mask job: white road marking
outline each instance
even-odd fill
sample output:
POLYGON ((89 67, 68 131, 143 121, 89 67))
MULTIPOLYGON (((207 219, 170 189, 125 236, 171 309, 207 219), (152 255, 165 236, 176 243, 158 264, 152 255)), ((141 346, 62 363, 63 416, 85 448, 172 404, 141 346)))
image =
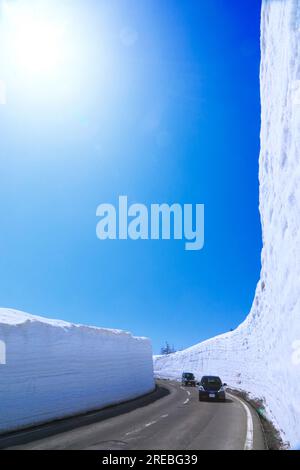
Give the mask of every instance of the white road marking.
MULTIPOLYGON (((134 430, 126 433, 125 435, 128 436, 142 432, 143 428, 138 428, 134 430)), ((147 428, 157 423, 157 421, 151 421, 153 422, 146 423, 144 426, 144 428, 147 428)), ((166 417, 169 415, 164 415, 164 417, 166 417)))
POLYGON ((130 436, 130 435, 138 433, 142 431, 142 428, 137 428, 139 429, 136 429, 132 431, 126 433, 126 436, 130 436))
POLYGON ((188 397, 185 401, 184 403, 183 401, 183 405, 187 405, 185 404, 189 403, 190 399, 188 397))
POLYGON ((151 426, 157 423, 157 421, 153 421, 148 423, 145 425, 146 428, 151 426))
POLYGON ((188 390, 187 393, 190 397, 191 393, 190 390, 189 392, 188 390))
POLYGON ((244 450, 253 450, 254 431, 253 428, 253 420, 251 412, 249 407, 244 401, 237 397, 230 394, 228 394, 229 396, 238 401, 241 403, 246 412, 247 420, 247 427, 246 438, 244 446, 244 450))
MULTIPOLYGON (((134 430, 126 433, 125 436, 131 436, 131 435, 139 433, 143 431, 143 428, 138 428, 134 430)), ((145 428, 147 428, 155 424, 157 424, 157 422, 156 420, 145 424, 144 427, 145 428)), ((169 415, 170 414, 165 414, 161 416, 160 419, 166 419, 169 415)))

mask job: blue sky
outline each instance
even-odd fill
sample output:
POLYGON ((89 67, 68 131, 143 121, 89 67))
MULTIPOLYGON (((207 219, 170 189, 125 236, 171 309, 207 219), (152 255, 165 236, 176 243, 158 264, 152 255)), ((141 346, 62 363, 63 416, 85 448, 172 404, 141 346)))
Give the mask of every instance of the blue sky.
POLYGON ((1 220, 0 297, 2 306, 20 309, 35 314, 77 322, 128 330, 137 335, 150 336, 156 353, 166 340, 179 349, 235 327, 243 320, 250 309, 260 269, 261 232, 258 208, 258 166, 260 122, 259 67, 260 1, 213 0, 207 1, 147 0, 51 1, 53 16, 67 22, 66 53, 60 67, 43 73, 25 70, 11 58, 9 42, 0 48, 0 79, 6 83, 7 104, 0 106, 0 214, 1 220), (199 252, 187 252, 179 241, 101 241, 96 238, 96 208, 101 203, 116 203, 119 195, 128 195, 129 202, 152 203, 205 203, 205 248, 199 252))

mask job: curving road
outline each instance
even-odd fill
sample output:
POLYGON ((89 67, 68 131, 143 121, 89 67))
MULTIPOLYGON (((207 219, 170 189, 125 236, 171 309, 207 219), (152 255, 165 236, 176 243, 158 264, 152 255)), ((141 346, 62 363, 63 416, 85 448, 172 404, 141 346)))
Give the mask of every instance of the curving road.
POLYGON ((111 450, 230 450, 264 449, 264 439, 259 419, 254 410, 238 398, 230 395, 225 403, 205 402, 199 402, 196 388, 181 388, 180 384, 173 382, 160 381, 156 391, 149 395, 127 403, 82 416, 67 419, 13 434, 14 435, 0 437, 0 448, 17 449, 52 450, 56 449, 111 450))

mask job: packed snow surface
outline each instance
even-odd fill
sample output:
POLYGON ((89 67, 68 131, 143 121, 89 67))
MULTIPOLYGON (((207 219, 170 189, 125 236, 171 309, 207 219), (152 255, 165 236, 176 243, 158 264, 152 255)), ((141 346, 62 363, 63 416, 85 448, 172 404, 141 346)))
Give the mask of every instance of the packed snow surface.
POLYGON ((152 353, 151 343, 148 339, 135 337, 124 331, 112 330, 73 324, 57 320, 50 320, 14 310, 0 309, 0 340, 6 344, 6 365, 0 365, 0 432, 5 432, 59 418, 100 408, 137 397, 154 389, 152 353))
POLYGON ((263 234, 262 270, 251 312, 245 321, 236 331, 214 338, 183 351, 166 357, 156 357, 154 362, 156 376, 178 378, 183 371, 192 371, 199 377, 205 374, 218 374, 231 386, 246 390, 254 396, 264 400, 268 415, 280 432, 284 440, 294 447, 300 444, 300 0, 264 0, 262 6, 261 33, 261 88, 262 116, 260 170, 260 206, 263 234))

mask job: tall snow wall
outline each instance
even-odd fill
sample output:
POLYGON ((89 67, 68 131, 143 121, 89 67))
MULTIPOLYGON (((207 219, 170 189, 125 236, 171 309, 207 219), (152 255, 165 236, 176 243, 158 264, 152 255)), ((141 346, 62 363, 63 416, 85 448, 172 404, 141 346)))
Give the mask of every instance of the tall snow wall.
POLYGON ((63 321, 49 320, 12 310, 0 309, 0 342, 6 346, 6 364, 3 364, 5 357, 0 361, 0 433, 100 408, 134 398, 154 390, 152 348, 149 339, 135 337, 123 331, 97 328, 71 324, 63 321))
POLYGON ((193 372, 199 377, 205 374, 218 374, 231 386, 242 389, 264 400, 268 415, 282 435, 283 439, 293 447, 300 444, 300 228, 300 41, 300 0, 263 0, 262 5, 261 30, 261 88, 262 116, 260 170, 260 207, 263 235, 262 270, 251 312, 244 322, 236 331, 214 338, 183 351, 167 357, 156 357, 154 363, 156 376, 178 378, 184 370, 193 372))

